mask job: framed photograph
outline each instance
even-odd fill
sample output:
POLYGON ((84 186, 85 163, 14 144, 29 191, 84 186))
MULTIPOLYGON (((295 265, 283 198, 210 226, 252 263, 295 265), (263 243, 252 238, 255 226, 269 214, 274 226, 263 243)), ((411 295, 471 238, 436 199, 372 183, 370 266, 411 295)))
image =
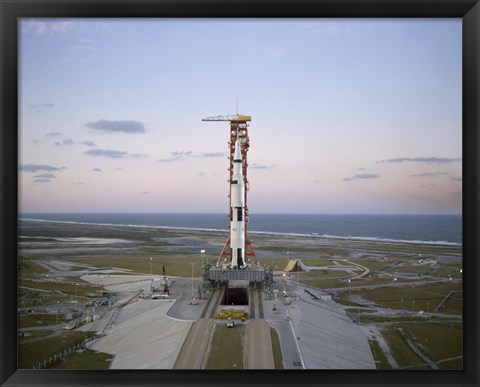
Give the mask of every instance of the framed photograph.
POLYGON ((477 1, 292 1, 212 2, 169 1, 39 2, 2 1, 1 211, 1 384, 7 386, 38 385, 231 385, 478 385, 478 175, 480 7, 477 1))

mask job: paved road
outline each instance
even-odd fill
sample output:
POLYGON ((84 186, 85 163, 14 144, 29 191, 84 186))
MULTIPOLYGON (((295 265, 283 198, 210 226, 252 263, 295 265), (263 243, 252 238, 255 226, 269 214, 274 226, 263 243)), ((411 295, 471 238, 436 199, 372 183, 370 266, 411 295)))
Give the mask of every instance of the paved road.
POLYGON ((174 369, 201 369, 204 358, 209 342, 209 341, 214 324, 214 319, 198 319, 191 327, 186 338, 175 363, 174 369))
POLYGON ((246 327, 246 344, 245 346, 247 354, 246 355, 247 363, 245 368, 250 369, 275 369, 273 354, 270 326, 264 319, 257 319, 255 320, 249 320, 249 321, 246 327))
POLYGON ((298 347, 297 338, 293 334, 291 325, 289 321, 276 320, 271 322, 271 325, 277 330, 280 342, 281 349, 282 353, 284 369, 304 369, 301 356, 298 347))

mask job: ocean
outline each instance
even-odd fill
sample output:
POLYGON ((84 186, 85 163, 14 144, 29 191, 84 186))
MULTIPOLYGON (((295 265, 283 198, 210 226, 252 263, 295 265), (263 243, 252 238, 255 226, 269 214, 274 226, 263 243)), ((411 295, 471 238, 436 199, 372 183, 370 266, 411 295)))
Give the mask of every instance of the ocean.
MULTIPOLYGON (((299 214, 250 214, 248 226, 248 233, 261 233, 282 235, 315 236, 323 238, 337 238, 430 244, 462 245, 462 215, 388 215, 299 214)), ((174 214, 152 213, 24 213, 19 215, 19 220, 51 221, 68 223, 133 226, 142 227, 202 230, 227 231, 229 226, 229 220, 227 214, 174 214)))

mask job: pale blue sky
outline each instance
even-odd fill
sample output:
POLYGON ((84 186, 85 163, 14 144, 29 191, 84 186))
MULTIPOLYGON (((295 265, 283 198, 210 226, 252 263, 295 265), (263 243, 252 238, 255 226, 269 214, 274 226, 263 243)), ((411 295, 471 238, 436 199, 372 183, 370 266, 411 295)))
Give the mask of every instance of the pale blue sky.
POLYGON ((461 19, 374 20, 370 19, 199 20, 135 19, 23 19, 20 24, 20 111, 20 148, 19 191, 21 211, 156 212, 226 212, 228 208, 227 159, 228 123, 202 123, 202 117, 235 113, 237 97, 241 114, 251 115, 249 165, 249 212, 332 213, 461 213, 462 162, 461 81, 461 19))

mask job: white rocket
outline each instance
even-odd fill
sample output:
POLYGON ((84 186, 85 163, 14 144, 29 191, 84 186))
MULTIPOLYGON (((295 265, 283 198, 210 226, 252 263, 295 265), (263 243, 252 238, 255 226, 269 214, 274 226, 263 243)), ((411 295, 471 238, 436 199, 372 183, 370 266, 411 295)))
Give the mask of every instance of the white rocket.
POLYGON ((245 268, 245 259, 244 255, 245 249, 245 183, 243 177, 241 146, 240 138, 236 137, 233 166, 233 171, 230 184, 231 184, 230 191, 231 195, 230 200, 231 213, 230 224, 230 241, 231 263, 231 269, 245 268))

